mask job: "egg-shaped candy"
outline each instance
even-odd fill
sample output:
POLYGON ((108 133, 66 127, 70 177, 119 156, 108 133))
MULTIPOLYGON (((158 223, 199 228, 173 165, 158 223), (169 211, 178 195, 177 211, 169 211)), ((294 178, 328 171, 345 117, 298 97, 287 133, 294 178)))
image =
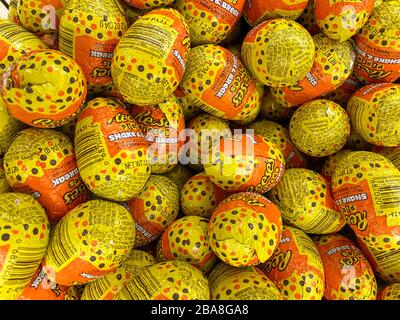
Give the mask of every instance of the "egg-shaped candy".
POLYGON ((301 79, 296 85, 280 88, 272 88, 272 95, 277 102, 288 107, 298 106, 333 91, 343 83, 350 75, 352 71, 355 59, 355 54, 349 41, 340 43, 328 38, 322 34, 312 36, 316 47, 314 63, 312 68, 303 79, 301 79))
POLYGON ((278 184, 285 172, 285 161, 282 152, 272 143, 259 135, 238 134, 231 137, 233 138, 223 138, 210 150, 211 163, 204 165, 205 173, 215 185, 229 192, 237 192, 246 191, 262 193, 266 192, 278 184))
POLYGON ((135 234, 135 222, 130 212, 118 203, 102 200, 91 200, 74 208, 54 227, 47 251, 43 261, 43 269, 50 280, 62 285, 71 285, 84 284, 102 277, 117 268, 127 259, 128 255, 134 244, 135 234))
POLYGON ((230 194, 212 183, 208 176, 203 171, 191 177, 184 185, 181 192, 181 208, 184 214, 188 216, 197 216, 209 218, 215 209, 223 199, 227 197, 230 194))
POLYGON ((46 251, 49 240, 49 222, 45 211, 35 199, 29 195, 17 193, 0 193, 0 259, 1 263, 0 274, 0 299, 5 300, 15 300, 22 291, 30 282, 37 270, 46 251))
POLYGON ((330 38, 341 42, 347 40, 357 33, 360 29, 367 21, 371 13, 374 6, 374 0, 340 0, 336 1, 326 0, 316 0, 314 3, 314 12, 319 28, 330 38))
POLYGON ((250 192, 245 192, 232 195, 223 200, 215 210, 210 219, 208 231, 211 246, 216 255, 224 262, 236 267, 253 266, 266 261, 271 257, 279 242, 282 228, 281 214, 278 208, 264 196, 250 192))
POLYGON ((282 218, 285 223, 294 227, 298 228, 307 233, 320 234, 327 234, 339 231, 344 225, 344 218, 340 212, 338 212, 329 186, 326 180, 316 172, 308 169, 292 168, 287 170, 281 181, 268 195, 271 200, 278 206, 282 213, 282 218))
POLYGON ((253 76, 259 81, 265 85, 273 87, 278 87, 294 85, 303 78, 311 70, 314 60, 315 46, 311 36, 301 25, 296 22, 283 19, 274 19, 263 22, 252 29, 245 38, 242 45, 242 55, 243 61, 253 76))
POLYGON ((368 258, 377 275, 386 281, 397 282, 400 278, 400 249, 398 244, 400 240, 400 224, 395 213, 399 210, 400 205, 398 201, 400 182, 400 171, 384 156, 372 152, 356 151, 347 154, 337 165, 332 178, 333 195, 338 206, 345 217, 347 223, 353 230, 359 240, 359 244, 368 258))
POLYGON ((176 185, 169 178, 158 175, 151 175, 140 194, 134 197, 124 204, 130 211, 136 222, 136 234, 135 247, 146 245, 157 239, 162 233, 176 218, 179 212, 179 191, 176 185))
POLYGON ((98 1, 94 4, 91 0, 70 0, 66 6, 60 21, 59 44, 60 50, 75 60, 81 67, 88 83, 90 89, 100 89, 112 82, 111 71, 111 62, 114 55, 114 51, 118 43, 128 28, 124 9, 118 0, 108 0, 98 1))
POLYGON ((138 274, 141 268, 155 264, 156 260, 152 255, 144 251, 134 249, 130 253, 128 257, 120 267, 100 278, 85 285, 85 287, 81 296, 81 300, 112 300, 134 276, 138 274))
POLYGON ((191 43, 195 46, 211 43, 218 43, 226 39, 240 19, 244 10, 246 4, 246 0, 237 0, 228 2, 216 1, 181 0, 176 0, 174 6, 175 8, 180 11, 186 20, 189 26, 191 43))
POLYGON ((284 226, 282 230, 281 240, 272 257, 266 262, 258 266, 276 285, 280 290, 285 300, 321 300, 324 294, 325 285, 324 271, 320 255, 313 241, 302 231, 296 228, 284 226))
POLYGON ((217 45, 208 44, 196 47, 190 51, 188 60, 187 69, 181 84, 182 89, 187 96, 190 102, 195 106, 199 107, 204 111, 218 117, 229 120, 245 120, 252 115, 253 110, 258 108, 260 101, 259 92, 257 89, 256 82, 251 76, 241 61, 229 50, 217 45))
POLYGON ((400 84, 381 83, 379 84, 373 84, 365 86, 358 90, 350 99, 348 103, 348 112, 350 116, 353 127, 362 137, 366 141, 375 145, 387 147, 400 146, 400 136, 398 132, 400 129, 400 119, 398 115, 398 111, 397 106, 400 100, 400 84))
POLYGON ((188 27, 182 15, 174 9, 163 8, 153 10, 140 18, 131 26, 120 41, 115 50, 111 68, 113 81, 127 102, 138 105, 152 105, 163 102, 167 98, 175 91, 181 81, 186 68, 186 64, 190 43, 188 27))
POLYGON ((171 260, 178 260, 185 261, 193 265, 204 273, 207 273, 213 267, 217 260, 217 258, 210 246, 209 239, 207 231, 209 220, 205 218, 196 216, 188 216, 175 220, 165 231, 158 242, 157 249, 157 259, 159 262, 171 260))
POLYGON ((52 128, 60 126, 70 121, 76 115, 85 99, 87 91, 86 82, 85 78, 79 65, 73 60, 64 54, 54 50, 39 50, 29 52, 18 59, 11 65, 3 75, 2 80, 1 90, 4 102, 12 116, 28 125, 40 128, 52 128))
POLYGON ((78 205, 84 202, 88 199, 88 190, 83 182, 78 169, 76 161, 75 152, 72 142, 63 134, 49 129, 43 129, 29 128, 20 132, 13 141, 4 157, 4 162, 7 180, 10 185, 15 192, 28 193, 34 196, 38 201, 46 210, 50 221, 53 222, 60 220, 64 215, 78 205))
POLYGON ((316 236, 315 242, 319 251, 324 269, 325 279, 325 290, 324 297, 328 300, 375 300, 377 293, 377 286, 374 273, 368 261, 360 249, 351 241, 340 235, 334 234, 330 235, 316 236))
POLYGON ((209 275, 210 291, 212 300, 281 300, 282 298, 280 291, 273 282, 264 275, 262 271, 255 267, 233 267, 222 262, 215 266, 209 275))
POLYGON ((208 281, 206 277, 196 268, 187 262, 176 260, 158 263, 148 267, 142 268, 137 276, 133 278, 131 282, 127 284, 115 298, 117 300, 210 300, 210 295, 208 281), (149 279, 154 279, 151 286, 147 285, 149 279))
POLYGON ((143 133, 137 123, 125 108, 115 100, 106 98, 97 98, 90 101, 79 115, 76 127, 75 138, 75 144, 78 168, 85 183, 91 191, 100 197, 116 201, 126 201, 137 195, 142 190, 150 175, 150 168, 147 158, 147 150, 148 146, 143 133))
POLYGON ((342 149, 347 142, 351 130, 350 123, 350 119, 345 110, 337 104, 329 100, 321 99, 317 99, 306 103, 296 110, 290 121, 289 131, 293 143, 299 150, 313 157, 322 157, 331 155, 342 149))
POLYGON ((180 150, 184 142, 181 137, 182 132, 185 128, 185 119, 181 108, 176 98, 172 96, 164 102, 153 106, 134 106, 130 112, 139 127, 145 135, 146 140, 149 144, 148 151, 148 157, 151 167, 152 174, 161 174, 172 170, 178 162, 180 150))
POLYGON ((400 2, 397 0, 386 0, 379 6, 375 7, 369 19, 355 37, 357 53, 357 58, 355 66, 355 72, 360 78, 369 83, 390 83, 396 81, 400 76, 400 40, 399 36, 400 24, 400 2))
POLYGON ((296 0, 292 1, 278 0, 272 0, 268 1, 262 0, 249 0, 244 12, 244 16, 246 21, 249 25, 254 26, 266 20, 279 18, 283 18, 289 20, 295 20, 301 15, 303 11, 307 6, 309 0, 296 0))

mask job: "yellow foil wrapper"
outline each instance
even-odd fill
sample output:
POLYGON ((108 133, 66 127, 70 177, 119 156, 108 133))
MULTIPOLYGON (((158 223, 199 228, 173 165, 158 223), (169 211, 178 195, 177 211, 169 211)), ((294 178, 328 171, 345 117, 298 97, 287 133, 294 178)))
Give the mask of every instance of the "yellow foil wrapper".
POLYGON ((211 300, 282 300, 281 293, 274 283, 258 269, 255 267, 233 267, 224 263, 220 263, 214 267, 209 276, 209 279, 211 295, 211 300))
POLYGON ((141 269, 138 275, 133 278, 115 298, 117 300, 210 300, 210 295, 208 281, 200 271, 188 263, 176 260, 174 261, 162 262, 141 269))
POLYGON ((351 130, 350 123, 350 118, 342 107, 332 101, 320 99, 321 100, 314 100, 303 105, 295 111, 290 121, 289 131, 293 143, 299 150, 313 157, 322 157, 331 155, 342 149, 347 142, 351 130))
POLYGON ((268 196, 278 207, 282 213, 282 218, 285 223, 298 228, 307 233, 320 234, 327 234, 337 232, 345 225, 344 218, 340 212, 338 212, 331 193, 330 186, 322 176, 312 170, 295 168, 292 168, 287 170, 282 180, 277 186, 269 192, 268 196))
POLYGON ((131 249, 134 245, 135 233, 135 223, 129 211, 119 204, 103 200, 92 200, 78 206, 69 212, 54 228, 46 254, 43 261, 43 268, 49 279, 63 285, 71 285, 84 284, 97 279, 116 269, 126 260, 131 249))
POLYGON ((112 300, 132 278, 138 274, 141 268, 155 264, 156 260, 152 255, 144 251, 138 250, 132 250, 127 259, 120 267, 101 278, 87 284, 84 289, 80 300, 112 300))
POLYGON ((37 270, 46 251, 49 239, 49 224, 45 210, 40 205, 34 198, 29 195, 17 193, 0 193, 0 299, 5 300, 15 300, 21 292, 30 282, 37 270))
POLYGON ((217 258, 210 246, 207 231, 209 220, 205 218, 196 216, 189 216, 178 219, 167 228, 159 240, 157 247, 157 261, 179 260, 188 262, 204 273, 207 273, 214 265, 217 261, 217 258))

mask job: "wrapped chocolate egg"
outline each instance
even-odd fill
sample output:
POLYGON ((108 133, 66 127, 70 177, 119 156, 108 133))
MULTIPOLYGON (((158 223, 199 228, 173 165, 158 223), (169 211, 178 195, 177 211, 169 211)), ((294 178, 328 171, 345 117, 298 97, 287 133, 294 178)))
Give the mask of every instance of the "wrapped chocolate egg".
POLYGON ((253 76, 259 81, 265 85, 273 87, 279 87, 293 85, 305 77, 312 67, 314 59, 315 47, 312 37, 301 25, 296 22, 283 19, 272 19, 264 22, 256 26, 248 33, 243 42, 242 49, 242 55, 243 61, 253 76))
POLYGON ((115 298, 117 300, 210 300, 210 295, 208 281, 202 273, 198 269, 186 262, 177 260, 158 263, 141 269, 138 275, 133 278, 121 291, 115 298), (148 279, 152 279, 150 284, 148 279))
POLYGON ((181 191, 183 187, 187 180, 195 174, 191 168, 187 166, 185 166, 180 163, 178 163, 174 168, 173 170, 168 172, 163 175, 168 178, 177 186, 179 191, 181 191))
POLYGON ((185 145, 188 150, 186 154, 190 166, 198 171, 202 171, 204 164, 210 163, 209 153, 211 148, 219 142, 221 138, 228 138, 232 135, 229 126, 229 122, 225 120, 209 114, 201 114, 190 121, 187 126, 188 131, 188 136, 185 145))
POLYGON ((29 285, 24 288, 17 298, 17 300, 79 300, 76 291, 73 286, 69 287, 69 286, 60 285, 53 281, 49 280, 46 274, 42 269, 41 265, 33 277, 29 285))
POLYGON ((59 25, 61 16, 65 8, 65 5, 71 0, 18 0, 17 12, 19 20, 22 26, 28 30, 34 33, 40 33, 38 34, 57 32, 59 25))
POLYGON ((289 20, 296 20, 301 15, 303 11, 307 6, 309 0, 298 0, 290 1, 274 0, 270 1, 260 0, 249 0, 246 7, 244 12, 244 16, 246 21, 249 25, 254 26, 266 20, 274 19, 279 18, 283 18, 289 20))
POLYGON ((296 110, 290 121, 289 131, 293 143, 299 150, 313 157, 322 157, 331 155, 342 149, 347 142, 351 130, 350 123, 350 119, 345 110, 335 103, 329 100, 317 99, 306 103, 296 110))
POLYGON ((33 195, 46 210, 50 221, 53 222, 60 220, 64 215, 78 205, 84 202, 88 199, 88 191, 80 176, 76 161, 73 145, 69 139, 61 133, 46 129, 29 128, 20 132, 13 141, 4 157, 4 163, 6 176, 9 184, 15 192, 27 193, 33 195))
POLYGON ((260 101, 259 92, 257 89, 256 82, 239 59, 231 52, 227 49, 216 45, 204 45, 193 48, 190 52, 188 60, 187 69, 181 84, 182 89, 187 96, 190 102, 195 106, 199 107, 204 111, 218 117, 229 120, 245 120, 249 117, 252 117, 252 111, 257 108, 260 101))
POLYGON ((8 149, 14 137, 18 132, 24 128, 24 124, 12 116, 7 109, 3 100, 0 95, 0 156, 4 155, 8 149))
POLYGON ((135 8, 144 9, 150 9, 161 6, 167 6, 174 2, 174 0, 123 0, 126 4, 135 8))
POLYGON ((180 136, 185 127, 185 119, 181 108, 175 96, 172 96, 164 102, 153 106, 136 106, 131 109, 131 115, 145 135, 145 138, 149 145, 148 150, 148 157, 151 167, 152 173, 161 174, 172 170, 178 162, 180 149, 184 142, 180 136))
POLYGON ((330 187, 325 179, 320 175, 312 170, 296 168, 292 168, 287 170, 281 181, 268 195, 272 202, 276 204, 281 211, 283 221, 287 224, 300 229, 306 233, 319 234, 327 234, 337 232, 345 225, 344 218, 340 212, 338 212, 331 193, 330 187))
POLYGON ((131 26, 119 43, 115 50, 111 68, 113 81, 127 102, 138 105, 152 105, 163 102, 167 98, 175 91, 181 81, 186 68, 186 61, 190 47, 189 30, 184 18, 175 9, 154 9, 140 18, 131 26))
POLYGON ((0 276, 0 299, 5 300, 15 300, 22 291, 30 282, 37 270, 46 251, 49 240, 49 225, 47 216, 45 211, 35 199, 29 195, 17 193, 0 193, 0 259, 1 263, 0 276))
POLYGON ((280 88, 272 88, 271 92, 274 99, 286 107, 298 106, 321 96, 332 92, 344 82, 350 75, 352 71, 355 59, 355 54, 349 41, 339 43, 321 34, 313 36, 316 49, 314 63, 312 68, 303 79, 296 84, 291 86, 280 88))
POLYGON ((399 37, 400 23, 399 17, 400 13, 400 2, 397 0, 385 0, 382 4, 374 9, 369 19, 355 37, 357 54, 357 58, 355 66, 355 71, 358 76, 369 83, 375 82, 380 83, 390 83, 396 81, 400 76, 400 41, 399 37))
POLYGON ((124 9, 118 1, 114 0, 103 0, 94 2, 91 0, 69 0, 60 22, 60 38, 59 42, 60 50, 75 60, 81 67, 90 88, 95 87, 103 87, 112 82, 111 71, 111 63, 116 46, 128 28, 124 9))
POLYGON ((299 168, 306 167, 306 160, 302 154, 296 148, 291 141, 290 135, 288 129, 281 125, 277 123, 271 121, 265 120, 261 120, 253 123, 247 128, 254 129, 255 134, 261 135, 266 139, 275 144, 280 150, 284 156, 286 165, 286 168, 298 167, 299 168))
POLYGON ((323 177, 329 182, 331 182, 333 174, 335 170, 337 165, 340 161, 342 159, 349 153, 353 151, 348 149, 347 149, 343 149, 338 152, 330 156, 325 160, 320 172, 323 177))
POLYGON ((255 267, 233 267, 222 262, 215 266, 209 275, 210 291, 212 300, 280 300, 283 299, 279 290, 272 281, 265 276, 262 271, 255 267))
POLYGON ((400 225, 396 214, 400 205, 398 201, 400 184, 400 172, 388 159, 381 155, 372 152, 356 151, 347 154, 337 165, 332 180, 333 194, 338 206, 345 217, 347 223, 353 230, 359 240, 359 244, 369 260, 377 275, 386 281, 397 282, 400 278, 400 249, 398 244, 400 240, 400 225))
POLYGON ((43 269, 50 280, 62 285, 71 285, 84 284, 99 278, 116 269, 126 260, 135 240, 135 222, 130 212, 121 205, 114 202, 102 200, 91 200, 74 208, 54 227, 43 263, 43 269))
POLYGON ((283 154, 273 143, 259 135, 238 134, 231 137, 233 138, 222 138, 219 143, 212 148, 210 153, 211 163, 204 165, 205 173, 215 185, 229 192, 237 192, 246 191, 255 192, 263 194, 278 184, 285 172, 285 162, 283 154))
POLYGON ((124 263, 120 267, 100 278, 85 285, 81 298, 81 300, 112 300, 132 278, 138 274, 141 268, 155 264, 156 260, 152 255, 144 251, 138 250, 132 250, 124 263))
POLYGON ((334 234, 330 235, 318 236, 314 238, 316 244, 321 257, 325 276, 325 290, 324 297, 328 300, 375 300, 377 293, 377 285, 374 273, 368 261, 360 249, 351 241, 340 235, 334 234))
POLYGON ((386 286, 383 290, 379 292, 378 296, 378 300, 400 300, 400 283, 394 283, 386 286))
POLYGON ((214 1, 182 0, 177 0, 174 5, 174 6, 185 18, 189 26, 191 43, 195 46, 212 43, 218 43, 226 39, 232 31, 242 15, 246 4, 246 0, 237 0, 228 2, 214 1))
POLYGON ((307 5, 300 16, 297 20, 311 35, 314 35, 320 33, 320 29, 316 20, 314 13, 314 1, 316 0, 309 0, 307 5))
POLYGON ((360 29, 367 21, 371 13, 374 6, 374 0, 341 0, 337 1, 325 0, 316 0, 314 3, 314 12, 319 28, 330 38, 341 42, 347 40, 357 33, 360 29))
POLYGON ((184 214, 188 216, 197 216, 209 218, 215 209, 224 198, 225 198, 230 194, 212 183, 208 176, 203 171, 191 177, 184 185, 181 192, 181 208, 184 214))
POLYGON ((284 226, 282 230, 281 240, 272 257, 266 262, 258 266, 276 285, 280 290, 285 300, 321 300, 324 294, 325 285, 324 271, 320 255, 313 241, 301 230, 288 226, 284 226))
POLYGON ((47 45, 40 39, 22 27, 16 24, 6 20, 0 19, 0 75, 17 59, 22 56, 26 53, 33 50, 40 50, 47 49, 47 45))
POLYGON ((3 159, 0 159, 0 193, 3 193, 11 191, 11 188, 8 183, 6 177, 3 164, 3 159))
POLYGON ((176 185, 167 177, 156 175, 151 175, 140 194, 126 202, 124 205, 131 213, 136 223, 136 234, 135 247, 146 245, 157 239, 162 233, 176 218, 179 212, 179 191, 176 185))
POLYGON ((236 267, 253 266, 266 261, 271 257, 280 240, 282 225, 281 214, 278 208, 264 196, 250 192, 245 192, 232 195, 223 200, 215 210, 210 219, 208 230, 211 247, 217 256, 224 262, 236 267))
POLYGON ((1 89, 2 94, 5 104, 12 116, 25 123, 31 126, 42 128, 51 128, 60 126, 68 122, 75 116, 86 97, 87 88, 85 78, 79 65, 73 60, 67 56, 55 50, 40 50, 29 52, 16 60, 7 70, 3 75, 1 89))
POLYGON ((372 84, 361 88, 350 98, 347 109, 350 116, 353 127, 361 136, 366 141, 375 145, 387 147, 400 146, 400 136, 398 132, 400 129, 400 119, 398 115, 398 110, 397 106, 400 100, 400 84, 381 83, 379 84, 372 84))
POLYGON ((78 168, 85 183, 91 191, 100 197, 116 201, 126 201, 139 194, 150 176, 150 168, 147 158, 147 150, 148 146, 144 135, 136 122, 126 109, 115 100, 104 98, 97 98, 90 101, 80 114, 76 127, 75 144, 78 168))
POLYGON ((265 119, 278 122, 284 122, 290 119, 292 115, 295 110, 294 108, 287 108, 283 105, 276 101, 272 94, 271 90, 269 90, 264 93, 264 96, 262 102, 261 110, 261 114, 265 119))
POLYGON ((217 261, 217 258, 210 246, 207 230, 208 226, 209 220, 205 218, 196 216, 188 216, 175 220, 165 231, 158 242, 157 249, 157 261, 161 262, 171 260, 179 260, 188 262, 204 273, 207 273, 214 265, 217 261))

